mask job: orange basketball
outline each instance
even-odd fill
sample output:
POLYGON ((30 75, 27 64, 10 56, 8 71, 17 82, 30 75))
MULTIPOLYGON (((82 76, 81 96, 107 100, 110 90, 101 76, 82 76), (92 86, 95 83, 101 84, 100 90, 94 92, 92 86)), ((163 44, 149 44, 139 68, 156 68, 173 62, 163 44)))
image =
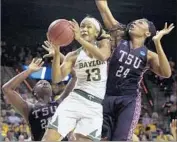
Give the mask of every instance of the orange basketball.
POLYGON ((48 29, 48 37, 51 43, 52 42, 54 44, 62 46, 66 46, 70 44, 74 39, 74 33, 71 28, 71 25, 69 21, 65 19, 59 19, 54 21, 50 24, 50 25, 48 29))

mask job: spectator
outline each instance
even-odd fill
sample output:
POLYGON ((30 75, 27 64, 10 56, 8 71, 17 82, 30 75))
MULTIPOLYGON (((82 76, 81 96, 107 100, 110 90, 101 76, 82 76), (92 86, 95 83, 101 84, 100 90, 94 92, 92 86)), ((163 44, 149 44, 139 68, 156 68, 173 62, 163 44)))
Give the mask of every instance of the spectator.
POLYGON ((20 142, 24 142, 25 140, 23 135, 19 135, 18 139, 19 141, 20 142))
POLYGON ((0 122, 0 141, 3 141, 4 139, 3 133, 2 130, 2 122, 0 122))
POLYGON ((151 119, 148 113, 146 112, 143 117, 142 120, 143 125, 146 126, 151 123, 151 119))
POLYGON ((20 124, 21 120, 20 118, 15 115, 15 111, 12 109, 11 108, 10 115, 8 118, 8 122, 12 124, 20 124))
POLYGON ((157 137, 157 141, 168 141, 168 139, 166 135, 165 136, 162 130, 161 131, 160 129, 159 134, 157 137))
POLYGON ((157 112, 153 112, 152 115, 152 122, 150 123, 155 124, 159 123, 158 122, 158 119, 159 117, 157 112))
POLYGON ((9 141, 17 141, 16 137, 15 139, 14 131, 13 130, 9 130, 7 133, 7 136, 6 139, 7 137, 9 141))
POLYGON ((6 142, 10 142, 9 138, 7 137, 5 137, 4 140, 6 142))
POLYGON ((152 141, 153 140, 151 131, 150 127, 146 127, 145 132, 146 137, 147 141, 152 141))

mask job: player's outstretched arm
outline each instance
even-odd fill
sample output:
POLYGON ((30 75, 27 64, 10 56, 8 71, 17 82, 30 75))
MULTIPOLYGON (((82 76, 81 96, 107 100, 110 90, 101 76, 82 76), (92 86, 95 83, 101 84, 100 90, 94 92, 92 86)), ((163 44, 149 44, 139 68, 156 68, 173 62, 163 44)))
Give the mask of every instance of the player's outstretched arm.
POLYGON ((56 52, 53 58, 52 65, 52 83, 58 83, 64 79, 69 73, 71 73, 73 67, 77 57, 76 51, 75 51, 68 53, 64 59, 64 60, 60 66, 60 53, 58 52, 56 52))
POLYGON ((68 53, 65 57, 61 52, 60 54, 60 49, 59 45, 55 45, 49 42, 50 41, 45 41, 44 44, 46 44, 41 46, 44 48, 47 52, 48 50, 48 54, 47 54, 43 56, 44 58, 47 57, 53 57, 52 64, 52 83, 58 83, 64 79, 71 71, 72 70, 73 62, 75 63, 76 57, 75 55, 78 55, 74 53, 78 52, 76 51, 68 53))
POLYGON ((52 43, 48 41, 45 41, 44 44, 46 44, 41 46, 44 48, 47 52, 48 50, 48 54, 47 54, 43 56, 44 58, 47 57, 53 57, 52 64, 52 83, 54 83, 54 84, 59 82, 62 81, 63 77, 62 76, 61 69, 61 65, 59 64, 63 63, 64 59, 63 58, 65 57, 61 57, 62 54, 60 52, 60 47, 59 45, 55 45, 52 43), (61 59, 63 60, 61 63, 61 59))
POLYGON ((61 80, 61 75, 60 64, 62 59, 62 63, 64 59, 62 58, 64 58, 60 52, 60 48, 59 45, 55 45, 51 43, 48 41, 44 41, 44 44, 46 44, 41 46, 44 48, 47 52, 48 50, 48 54, 47 54, 43 56, 44 58, 47 57, 53 57, 52 66, 52 81, 53 83, 57 83, 61 81, 60 78, 61 80))
MULTIPOLYGON (((49 41, 44 41, 44 45, 41 46, 49 53, 47 54, 46 54, 42 57, 44 58, 53 57, 55 53, 55 51, 52 45, 52 43, 51 45, 49 41)), ((65 56, 61 53, 60 54, 60 62, 61 64, 64 60, 65 56)), ((58 51, 59 53, 59 48, 58 51)))
POLYGON ((164 29, 158 32, 157 33, 153 38, 154 43, 157 51, 157 54, 153 52, 149 51, 148 53, 149 57, 148 55, 150 66, 152 71, 159 75, 163 77, 169 78, 171 75, 171 68, 169 64, 169 62, 163 50, 161 43, 161 41, 160 41, 163 36, 170 33, 174 27, 174 25, 172 24, 169 26, 168 27, 166 22, 165 25, 164 29))
POLYGON ((42 62, 42 59, 33 59, 27 70, 26 70, 12 78, 12 79, 5 84, 4 84, 2 88, 4 95, 6 95, 6 96, 8 100, 16 109, 17 110, 18 110, 20 114, 24 116, 26 120, 28 119, 28 115, 31 105, 23 99, 19 93, 15 91, 16 87, 20 85, 30 74, 36 71, 40 70, 44 62, 42 62))
POLYGON ((95 0, 97 6, 102 18, 105 25, 108 30, 110 30, 115 27, 115 26, 119 24, 119 23, 113 16, 108 6, 107 0, 95 0))

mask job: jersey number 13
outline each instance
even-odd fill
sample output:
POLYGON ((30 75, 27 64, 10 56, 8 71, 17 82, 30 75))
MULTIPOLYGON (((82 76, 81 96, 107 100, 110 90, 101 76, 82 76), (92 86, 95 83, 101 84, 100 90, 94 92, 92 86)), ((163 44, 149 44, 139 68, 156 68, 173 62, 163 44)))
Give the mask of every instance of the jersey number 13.
POLYGON ((98 68, 94 68, 92 69, 88 69, 86 70, 87 76, 87 81, 100 81, 101 80, 100 69, 98 68))

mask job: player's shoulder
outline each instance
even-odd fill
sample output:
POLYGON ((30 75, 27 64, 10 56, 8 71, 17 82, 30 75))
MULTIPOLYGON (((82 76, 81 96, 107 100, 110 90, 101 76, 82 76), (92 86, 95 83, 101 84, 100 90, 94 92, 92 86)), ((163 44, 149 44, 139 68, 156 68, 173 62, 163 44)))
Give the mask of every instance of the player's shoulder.
POLYGON ((148 62, 152 61, 153 59, 157 58, 158 54, 157 56, 157 52, 156 54, 155 52, 148 49, 147 52, 147 56, 148 62))
POLYGON ((155 52, 148 49, 147 52, 149 59, 150 59, 155 56, 157 56, 157 52, 156 54, 155 52))
POLYGON ((65 58, 65 61, 73 61, 74 59, 74 62, 77 58, 79 54, 82 49, 80 48, 76 50, 68 53, 65 58))
POLYGON ((52 106, 53 105, 58 105, 57 99, 54 99, 54 100, 48 103, 48 104, 52 106))

